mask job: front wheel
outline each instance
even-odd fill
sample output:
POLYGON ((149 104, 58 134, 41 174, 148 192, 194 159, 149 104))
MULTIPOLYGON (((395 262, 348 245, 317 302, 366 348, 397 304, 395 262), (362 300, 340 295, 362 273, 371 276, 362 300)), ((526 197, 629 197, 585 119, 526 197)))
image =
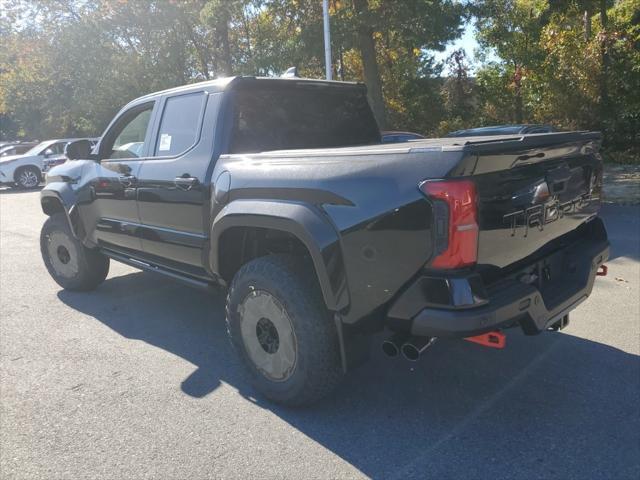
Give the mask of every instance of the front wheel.
POLYGON ((48 271, 54 280, 62 287, 69 290, 86 291, 94 289, 105 280, 109 270, 109 258, 94 249, 90 249, 84 246, 72 233, 66 217, 64 213, 56 213, 47 219, 41 231, 40 245, 42 258, 48 271))
POLYGON ((33 189, 38 187, 42 179, 41 172, 37 167, 33 166, 26 166, 16 171, 15 178, 15 182, 18 188, 25 189, 33 189))
POLYGON ((296 257, 285 255, 273 255, 255 259, 243 266, 236 274, 228 293, 226 307, 227 328, 232 342, 248 370, 254 387, 266 397, 278 403, 295 406, 313 403, 331 392, 338 383, 342 376, 337 332, 329 312, 325 306, 312 268, 296 257))

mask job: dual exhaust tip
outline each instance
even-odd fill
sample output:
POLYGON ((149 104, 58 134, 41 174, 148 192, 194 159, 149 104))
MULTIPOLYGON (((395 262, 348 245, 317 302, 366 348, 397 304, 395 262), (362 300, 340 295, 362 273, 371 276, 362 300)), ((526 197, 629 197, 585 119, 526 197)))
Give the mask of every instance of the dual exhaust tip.
POLYGON ((382 343, 383 352, 389 357, 396 357, 401 353, 408 361, 417 361, 423 352, 435 342, 436 338, 434 337, 423 337, 413 336, 398 332, 393 335, 382 343))

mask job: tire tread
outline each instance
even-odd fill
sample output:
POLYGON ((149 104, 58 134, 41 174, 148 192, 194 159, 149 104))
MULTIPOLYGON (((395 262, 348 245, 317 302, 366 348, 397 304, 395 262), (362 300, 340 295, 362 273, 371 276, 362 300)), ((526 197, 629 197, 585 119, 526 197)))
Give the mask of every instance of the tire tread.
POLYGON ((304 368, 309 369, 301 383, 285 394, 266 389, 263 382, 257 382, 258 389, 271 400, 290 406, 299 406, 314 403, 330 393, 337 385, 343 376, 340 359, 337 332, 329 311, 325 307, 323 298, 311 264, 296 256, 279 254, 257 258, 242 266, 236 275, 228 291, 226 306, 226 315, 227 327, 232 343, 252 372, 254 379, 259 373, 254 371, 244 351, 242 339, 236 331, 234 310, 237 306, 237 291, 247 279, 258 278, 282 292, 287 292, 284 298, 278 297, 289 314, 294 311, 299 321, 292 318, 299 344, 308 344, 308 349, 305 353, 304 368))
POLYGON ((56 282, 65 289, 75 291, 88 291, 93 290, 104 281, 108 274, 110 264, 110 260, 96 249, 90 249, 84 246, 72 233, 65 214, 61 212, 54 214, 47 218, 41 231, 40 245, 42 257, 46 267, 49 273, 56 282), (66 278, 59 276, 49 261, 49 255, 47 247, 47 234, 55 230, 60 231, 65 233, 71 240, 75 246, 79 256, 78 261, 79 271, 75 278, 66 278))

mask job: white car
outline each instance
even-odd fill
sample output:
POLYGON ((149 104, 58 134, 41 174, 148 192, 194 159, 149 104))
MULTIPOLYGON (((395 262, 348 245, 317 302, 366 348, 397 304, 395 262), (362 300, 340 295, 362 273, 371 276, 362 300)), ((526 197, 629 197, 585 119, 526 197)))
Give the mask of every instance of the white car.
POLYGON ((0 157, 3 157, 17 155, 21 155, 25 153, 40 142, 20 142, 22 143, 10 144, 0 147, 0 157))
POLYGON ((20 188, 29 189, 37 188, 42 180, 43 173, 53 166, 62 163, 66 160, 64 153, 65 148, 67 144, 78 139, 57 139, 42 142, 32 148, 25 153, 20 155, 12 155, 0 157, 0 184, 7 184, 14 185, 20 188))

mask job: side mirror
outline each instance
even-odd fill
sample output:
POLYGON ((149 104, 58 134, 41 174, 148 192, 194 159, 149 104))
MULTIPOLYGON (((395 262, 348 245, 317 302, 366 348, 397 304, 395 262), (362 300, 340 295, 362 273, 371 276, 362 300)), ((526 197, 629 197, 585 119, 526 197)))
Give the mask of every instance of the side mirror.
POLYGON ((81 140, 73 141, 66 145, 65 150, 65 155, 68 159, 72 160, 87 159, 92 159, 91 152, 92 148, 92 144, 89 140, 83 139, 81 140))
POLYGON ((47 158, 53 155, 54 153, 52 149, 48 148, 43 153, 44 157, 47 158))

